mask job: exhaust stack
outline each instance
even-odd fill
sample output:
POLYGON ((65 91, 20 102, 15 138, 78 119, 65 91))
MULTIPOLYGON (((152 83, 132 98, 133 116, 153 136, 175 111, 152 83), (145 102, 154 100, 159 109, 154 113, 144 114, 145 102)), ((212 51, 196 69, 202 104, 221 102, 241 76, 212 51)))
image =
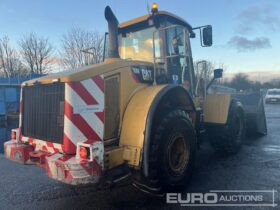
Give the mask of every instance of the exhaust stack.
POLYGON ((105 11, 105 17, 108 23, 109 42, 109 48, 108 57, 111 58, 120 58, 118 48, 118 25, 119 23, 116 17, 113 12, 109 6, 106 6, 105 11))

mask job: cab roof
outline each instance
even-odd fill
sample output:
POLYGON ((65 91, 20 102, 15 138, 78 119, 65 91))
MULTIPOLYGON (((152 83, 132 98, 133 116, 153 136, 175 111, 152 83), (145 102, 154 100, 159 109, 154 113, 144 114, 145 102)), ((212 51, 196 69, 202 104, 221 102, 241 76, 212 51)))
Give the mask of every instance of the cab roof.
MULTIPOLYGON (((176 22, 176 24, 182 25, 188 28, 190 32, 191 30, 192 32, 192 26, 187 22, 183 19, 173 14, 166 11, 158 11, 158 12, 154 14, 154 16, 161 18, 163 18, 171 20, 172 22, 176 22)), ((148 14, 143 16, 124 22, 119 24, 119 29, 125 29, 131 26, 137 25, 146 22, 153 16, 152 14, 148 14)))

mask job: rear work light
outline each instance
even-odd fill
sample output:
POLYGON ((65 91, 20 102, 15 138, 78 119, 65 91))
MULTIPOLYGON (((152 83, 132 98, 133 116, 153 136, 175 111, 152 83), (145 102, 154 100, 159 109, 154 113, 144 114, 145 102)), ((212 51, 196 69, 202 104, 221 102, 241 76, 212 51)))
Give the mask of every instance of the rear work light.
POLYGON ((93 142, 95 143, 90 144, 79 142, 77 143, 76 152, 76 159, 92 161, 95 159, 98 161, 100 161, 100 164, 104 164, 103 163, 104 147, 103 142, 99 141, 93 142))
POLYGON ((80 146, 79 151, 79 155, 81 159, 90 159, 90 151, 88 147, 86 147, 80 146))

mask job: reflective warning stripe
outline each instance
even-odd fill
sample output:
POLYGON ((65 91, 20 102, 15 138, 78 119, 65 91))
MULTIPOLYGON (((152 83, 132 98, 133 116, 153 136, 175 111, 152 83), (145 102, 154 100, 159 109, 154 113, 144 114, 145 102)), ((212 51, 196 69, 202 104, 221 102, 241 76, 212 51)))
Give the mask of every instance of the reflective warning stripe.
POLYGON ((66 144, 69 139, 75 146, 78 142, 91 143, 98 141, 103 139, 104 133, 104 80, 102 75, 100 76, 96 76, 92 78, 78 82, 66 83, 65 90, 65 111, 64 132, 68 138, 64 138, 64 144, 66 144))
POLYGON ((21 140, 24 142, 28 142, 29 144, 33 146, 35 151, 41 150, 50 153, 63 152, 62 145, 60 144, 47 141, 39 140, 40 139, 35 139, 23 136, 22 136, 21 140))

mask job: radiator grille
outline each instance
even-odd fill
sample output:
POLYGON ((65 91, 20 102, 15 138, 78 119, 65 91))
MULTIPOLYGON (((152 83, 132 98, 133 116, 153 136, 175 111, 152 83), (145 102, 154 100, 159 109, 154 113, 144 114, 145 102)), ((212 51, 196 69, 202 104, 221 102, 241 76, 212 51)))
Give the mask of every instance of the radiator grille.
POLYGON ((64 121, 64 93, 65 85, 62 83, 54 83, 56 84, 38 85, 30 86, 23 87, 23 96, 22 127, 22 131, 24 136, 25 136, 42 140, 45 140, 57 143, 62 143, 63 139, 64 121))

